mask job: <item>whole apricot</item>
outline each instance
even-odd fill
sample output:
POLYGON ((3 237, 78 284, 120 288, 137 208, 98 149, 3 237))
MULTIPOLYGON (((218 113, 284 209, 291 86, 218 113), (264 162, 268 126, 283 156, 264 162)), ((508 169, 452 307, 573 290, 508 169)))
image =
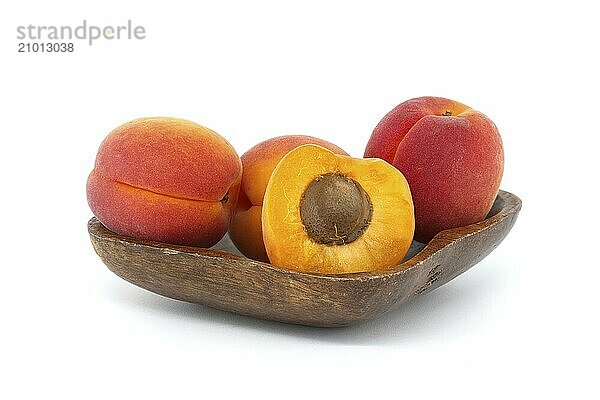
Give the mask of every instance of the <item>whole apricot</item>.
POLYGON ((118 127, 107 136, 99 147, 94 168, 89 176, 87 184, 87 196, 89 205, 96 217, 109 229, 117 233, 137 238, 177 244, 210 247, 219 241, 227 231, 233 206, 236 202, 241 178, 241 162, 233 147, 221 136, 212 130, 187 120, 161 117, 136 119, 118 127))
POLYGON ((376 126, 367 145, 364 156, 381 158, 391 163, 403 173, 410 185, 415 208, 416 222, 415 240, 426 242, 442 230, 471 224, 483 220, 490 210, 497 195, 503 172, 504 158, 502 141, 496 125, 486 116, 459 102, 439 97, 422 97, 409 100, 392 109, 376 126))

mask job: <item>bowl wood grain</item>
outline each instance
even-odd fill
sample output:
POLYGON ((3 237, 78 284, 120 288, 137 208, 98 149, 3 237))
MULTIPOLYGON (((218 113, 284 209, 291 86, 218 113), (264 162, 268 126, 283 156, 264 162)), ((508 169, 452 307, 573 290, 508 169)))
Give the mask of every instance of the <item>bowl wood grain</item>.
POLYGON ((446 283, 475 265, 500 244, 514 224, 521 208, 521 200, 515 195, 501 190, 489 215, 483 222, 441 232, 437 235, 415 255, 393 268, 378 272, 337 275, 323 275, 302 273, 278 268, 221 250, 190 247, 134 239, 116 234, 107 229, 94 217, 88 223, 89 236, 96 252, 112 272, 134 285, 173 299, 196 303, 239 314, 289 323, 326 327, 343 326, 374 318, 394 309, 414 297, 425 294, 446 283))

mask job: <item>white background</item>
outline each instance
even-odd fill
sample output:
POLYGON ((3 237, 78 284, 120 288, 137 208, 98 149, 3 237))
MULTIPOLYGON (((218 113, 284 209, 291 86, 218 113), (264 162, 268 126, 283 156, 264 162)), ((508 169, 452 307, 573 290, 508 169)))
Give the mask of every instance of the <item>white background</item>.
POLYGON ((261 397, 439 398, 598 398, 597 378, 599 357, 597 224, 599 71, 599 15, 590 2, 467 2, 463 1, 365 2, 181 2, 172 0, 161 2, 101 1, 88 6, 79 1, 5 2, 1 15, 0 94, 1 277, 0 398, 170 398, 261 397), (256 320, 166 299, 130 285, 108 271, 93 251, 85 224, 92 214, 86 203, 85 182, 101 140, 112 128, 135 117, 161 115, 182 117, 204 124, 225 136, 241 154, 258 141, 281 134, 302 133, 326 138, 360 157, 373 127, 388 110, 406 99, 424 95, 442 96, 461 101, 487 114, 498 126, 504 139, 506 162, 502 188, 523 198, 522 214, 506 240, 480 264, 447 285, 378 320, 345 329, 317 329, 256 320), (129 19, 147 29, 145 41, 97 41, 92 47, 78 41, 72 54, 17 54, 17 25, 80 25, 83 19, 94 25, 121 25, 129 19))

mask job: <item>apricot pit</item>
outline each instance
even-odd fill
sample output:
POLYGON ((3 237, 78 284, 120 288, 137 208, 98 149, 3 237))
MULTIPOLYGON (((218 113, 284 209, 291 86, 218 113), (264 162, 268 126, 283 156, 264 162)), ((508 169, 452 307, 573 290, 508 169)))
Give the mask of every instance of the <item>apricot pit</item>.
POLYGON ((328 173, 314 179, 306 189, 300 201, 300 213, 302 221, 309 237, 320 244, 335 245, 340 245, 353 242, 360 237, 371 221, 372 213, 372 206, 369 196, 358 182, 339 173, 328 173))

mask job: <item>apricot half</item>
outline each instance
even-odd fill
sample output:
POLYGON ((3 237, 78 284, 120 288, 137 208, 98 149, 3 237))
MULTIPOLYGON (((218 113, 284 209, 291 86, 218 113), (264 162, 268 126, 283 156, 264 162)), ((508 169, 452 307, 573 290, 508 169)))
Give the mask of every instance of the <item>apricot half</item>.
POLYGON ((409 186, 401 172, 383 160, 377 159, 358 159, 336 154, 318 145, 303 145, 288 153, 276 167, 268 183, 263 201, 262 222, 264 244, 271 263, 276 266, 305 272, 334 274, 372 271, 392 267, 402 260, 409 248, 414 234, 414 210, 409 186))
POLYGON ((335 153, 347 155, 345 151, 333 144, 315 137, 304 135, 286 135, 272 138, 259 143, 251 148, 241 156, 243 170, 239 198, 230 224, 229 235, 236 247, 247 257, 264 262, 269 262, 263 241, 261 215, 264 194, 271 174, 281 159, 290 151, 302 145, 313 144, 327 148, 335 153))

